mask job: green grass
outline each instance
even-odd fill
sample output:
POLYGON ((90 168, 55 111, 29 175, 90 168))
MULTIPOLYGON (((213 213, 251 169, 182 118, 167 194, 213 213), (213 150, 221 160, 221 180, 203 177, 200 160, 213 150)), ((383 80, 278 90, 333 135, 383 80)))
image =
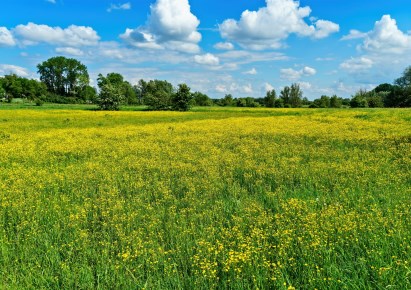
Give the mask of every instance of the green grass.
POLYGON ((293 109, 195 108, 190 112, 148 112, 132 106, 117 112, 94 111, 92 106, 46 104, 42 107, 0 104, 0 289, 293 289, 411 289, 411 223, 411 111, 407 109, 293 109))

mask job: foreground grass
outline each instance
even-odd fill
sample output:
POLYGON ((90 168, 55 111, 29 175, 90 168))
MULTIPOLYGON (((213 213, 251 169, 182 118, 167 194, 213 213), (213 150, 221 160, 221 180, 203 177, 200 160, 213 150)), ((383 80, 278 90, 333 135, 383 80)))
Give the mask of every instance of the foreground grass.
POLYGON ((52 109, 47 110, 3 109, 0 113, 0 288, 5 289, 255 289, 411 289, 411 193, 410 188, 411 110, 328 110, 210 109, 187 113, 165 112, 102 112, 52 109))

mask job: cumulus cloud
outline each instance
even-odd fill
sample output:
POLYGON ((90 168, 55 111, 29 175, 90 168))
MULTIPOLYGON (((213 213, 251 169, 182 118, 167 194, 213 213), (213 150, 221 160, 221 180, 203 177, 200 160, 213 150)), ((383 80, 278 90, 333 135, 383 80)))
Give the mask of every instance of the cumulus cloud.
POLYGON ((17 25, 12 31, 16 39, 17 39, 24 45, 35 45, 39 43, 45 43, 55 45, 60 45, 72 47, 87 46, 92 46, 97 44, 100 38, 97 33, 93 28, 89 27, 72 25, 64 29, 60 27, 52 27, 45 25, 39 25, 31 22, 26 25, 17 25))
POLYGON ((196 30, 200 22, 195 15, 191 13, 188 0, 158 0, 150 7, 151 13, 146 24, 135 29, 131 29, 127 28, 125 32, 120 37, 130 45, 141 48, 160 49, 165 48, 185 52, 194 53, 200 51, 198 44, 201 39, 201 34, 196 30))
POLYGON ((194 57, 194 61, 199 64, 206 65, 214 66, 219 65, 219 58, 213 55, 214 54, 206 53, 208 54, 200 55, 195 55, 194 57))
POLYGON ((25 68, 13 65, 4 64, 0 64, 0 75, 16 74, 17 75, 23 77, 28 77, 30 76, 30 72, 26 69, 25 68))
POLYGON ((340 65, 341 68, 351 73, 353 73, 367 70, 373 66, 373 62, 371 59, 364 57, 360 57, 358 58, 352 58, 348 60, 347 60, 340 65))
POLYGON ((122 4, 111 4, 109 8, 108 7, 107 12, 112 12, 114 10, 130 10, 131 8, 131 3, 129 2, 122 4))
POLYGON ((280 70, 281 76, 281 78, 291 81, 295 81, 300 79, 301 77, 306 76, 312 76, 316 74, 316 70, 313 68, 306 66, 305 67, 299 70, 295 70, 291 68, 283 69, 280 70))
POLYGON ((364 33, 360 31, 353 29, 351 30, 350 30, 349 34, 342 37, 341 40, 347 40, 358 39, 365 38, 367 35, 367 33, 364 33))
POLYGON ((244 72, 244 74, 255 75, 257 74, 257 70, 254 68, 251 69, 251 70, 244 72))
POLYGON ((383 15, 381 19, 375 22, 374 29, 365 33, 355 30, 351 30, 349 34, 343 37, 342 40, 348 40, 361 38, 364 39, 361 45, 359 46, 360 50, 372 53, 385 54, 403 54, 411 51, 411 33, 409 32, 404 33, 398 28, 396 20, 392 19, 390 15, 383 15))
POLYGON ((221 50, 230 50, 234 49, 234 45, 232 43, 228 42, 220 42, 216 44, 215 43, 214 48, 221 50))
POLYGON ((266 7, 262 7, 257 11, 251 11, 247 10, 242 13, 240 20, 228 19, 223 22, 219 27, 220 32, 222 37, 231 41, 235 41, 244 47, 257 50, 273 48, 274 49, 283 46, 283 41, 291 34, 319 39, 324 38, 335 32, 339 32, 339 25, 327 20, 316 20, 313 24, 309 25, 305 22, 305 18, 309 17, 311 11, 310 7, 300 7, 299 1, 287 0, 266 0, 266 7))
POLYGON ((3 46, 13 46, 16 44, 13 36, 9 30, 5 27, 0 27, 0 47, 3 46))
POLYGON ((384 15, 381 20, 376 22, 373 30, 367 33, 367 36, 366 36, 362 46, 364 50, 369 51, 387 52, 397 54, 401 54, 406 51, 411 50, 411 35, 404 33, 400 30, 399 30, 397 25, 396 20, 391 18, 390 15, 384 15))
POLYGON ((68 55, 77 56, 83 56, 84 54, 84 53, 81 49, 77 48, 69 47, 59 47, 55 49, 56 53, 68 55))

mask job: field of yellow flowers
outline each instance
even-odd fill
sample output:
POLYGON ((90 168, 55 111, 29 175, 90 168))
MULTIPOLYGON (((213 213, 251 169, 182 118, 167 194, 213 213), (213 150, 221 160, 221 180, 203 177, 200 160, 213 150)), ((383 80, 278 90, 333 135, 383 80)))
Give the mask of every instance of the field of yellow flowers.
POLYGON ((78 110, 12 109, 0 109, 0 289, 389 289, 411 289, 411 111, 407 109, 349 110, 282 109, 205 109, 187 113, 171 112, 105 112, 78 110))

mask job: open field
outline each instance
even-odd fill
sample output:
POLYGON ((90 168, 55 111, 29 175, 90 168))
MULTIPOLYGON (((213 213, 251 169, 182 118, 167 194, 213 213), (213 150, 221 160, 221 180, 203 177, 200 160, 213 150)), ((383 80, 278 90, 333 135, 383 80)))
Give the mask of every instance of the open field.
POLYGON ((411 109, 354 110, 197 108, 194 112, 100 112, 87 110, 17 109, 11 107, 0 110, 0 289, 294 289, 411 289, 411 109))

